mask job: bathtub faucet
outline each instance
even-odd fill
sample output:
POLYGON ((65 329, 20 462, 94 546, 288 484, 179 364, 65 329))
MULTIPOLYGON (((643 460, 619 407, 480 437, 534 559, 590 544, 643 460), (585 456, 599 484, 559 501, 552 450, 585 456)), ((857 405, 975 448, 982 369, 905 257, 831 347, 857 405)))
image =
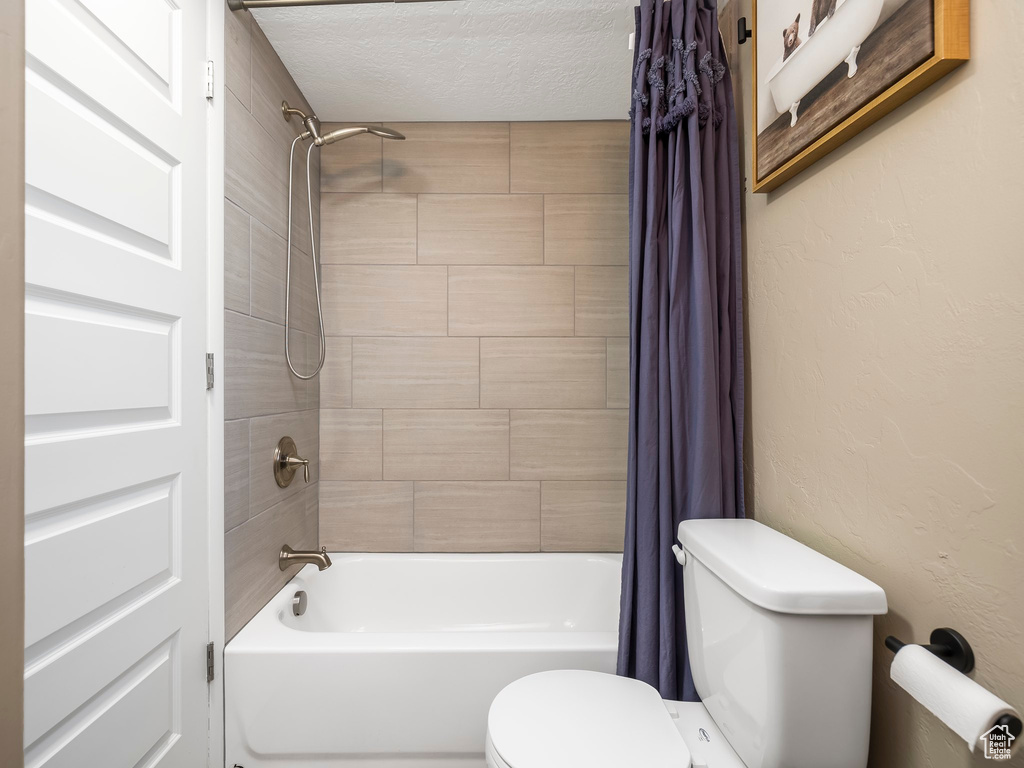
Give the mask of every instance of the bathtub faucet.
POLYGON ((330 567, 332 562, 326 551, 326 547, 322 547, 320 551, 295 551, 288 545, 284 545, 281 549, 279 557, 279 568, 283 571, 292 565, 299 564, 314 563, 321 572, 330 567))

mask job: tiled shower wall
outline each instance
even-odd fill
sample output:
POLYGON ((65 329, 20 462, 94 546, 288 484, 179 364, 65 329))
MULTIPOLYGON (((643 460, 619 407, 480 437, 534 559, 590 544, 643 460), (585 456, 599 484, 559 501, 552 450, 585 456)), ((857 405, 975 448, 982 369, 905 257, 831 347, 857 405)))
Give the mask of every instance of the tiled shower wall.
POLYGON ((627 187, 628 125, 625 121, 571 123, 390 123, 409 138, 402 143, 362 136, 326 147, 322 159, 323 271, 328 360, 321 384, 320 538, 329 550, 451 551, 621 550, 623 537, 628 405, 627 187))
MULTIPOLYGON (((289 145, 300 130, 298 122, 285 123, 280 109, 283 98, 308 112, 309 106, 249 12, 226 12, 225 303, 225 357, 221 379, 225 390, 225 581, 226 635, 229 640, 298 569, 281 573, 276 559, 282 543, 304 550, 318 547, 318 382, 303 382, 289 375, 284 356, 285 276, 289 145), (273 449, 285 434, 295 438, 300 454, 312 460, 310 485, 304 485, 300 472, 287 490, 277 487, 272 472, 273 449)), ((315 297, 312 281, 303 148, 296 161, 295 222, 293 226, 292 357, 302 371, 315 365, 317 350, 315 297)), ((319 217, 319 166, 313 166, 314 214, 319 217)))

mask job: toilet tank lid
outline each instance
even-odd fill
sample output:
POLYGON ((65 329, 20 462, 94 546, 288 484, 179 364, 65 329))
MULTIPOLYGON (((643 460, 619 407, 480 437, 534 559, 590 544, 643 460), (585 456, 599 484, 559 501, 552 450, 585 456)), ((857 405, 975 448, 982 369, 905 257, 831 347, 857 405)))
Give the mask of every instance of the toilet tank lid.
POLYGON ((677 537, 688 556, 693 556, 736 592, 755 605, 778 613, 830 615, 870 615, 887 613, 887 603, 884 591, 868 579, 780 532, 750 519, 699 519, 680 522, 677 537))

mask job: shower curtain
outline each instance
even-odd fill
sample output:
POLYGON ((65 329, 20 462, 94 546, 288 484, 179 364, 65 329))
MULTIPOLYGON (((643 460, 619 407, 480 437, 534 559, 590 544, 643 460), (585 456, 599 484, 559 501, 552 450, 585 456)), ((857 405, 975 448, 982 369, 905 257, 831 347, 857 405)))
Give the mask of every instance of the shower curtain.
POLYGON ((643 0, 636 12, 630 151, 630 411, 627 507, 619 633, 618 672, 653 684, 665 699, 696 700, 686 652, 681 568, 671 551, 680 520, 744 516, 742 461, 744 407, 741 298, 740 166, 737 127, 730 77, 719 32, 715 0, 643 0))

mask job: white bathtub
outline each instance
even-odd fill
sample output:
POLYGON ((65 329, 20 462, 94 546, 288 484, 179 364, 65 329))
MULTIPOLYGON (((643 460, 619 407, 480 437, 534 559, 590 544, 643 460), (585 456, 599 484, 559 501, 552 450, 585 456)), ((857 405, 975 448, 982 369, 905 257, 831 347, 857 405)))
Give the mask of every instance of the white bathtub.
POLYGON ((766 77, 778 112, 791 112, 791 127, 796 125, 800 103, 804 96, 838 65, 844 61, 848 64, 847 75, 851 78, 857 74, 857 57, 861 46, 879 22, 886 0, 839 0, 834 16, 821 21, 813 35, 808 36, 803 32, 804 41, 787 59, 778 61, 766 77))
POLYGON ((331 554, 334 565, 322 573, 307 565, 225 648, 226 765, 247 768, 335 768, 466 768, 482 766, 487 714, 491 700, 508 683, 532 672, 568 668, 615 671, 621 556, 605 554, 395 555, 331 554), (300 618, 292 614, 292 598, 299 589, 308 593, 307 611, 300 618))

